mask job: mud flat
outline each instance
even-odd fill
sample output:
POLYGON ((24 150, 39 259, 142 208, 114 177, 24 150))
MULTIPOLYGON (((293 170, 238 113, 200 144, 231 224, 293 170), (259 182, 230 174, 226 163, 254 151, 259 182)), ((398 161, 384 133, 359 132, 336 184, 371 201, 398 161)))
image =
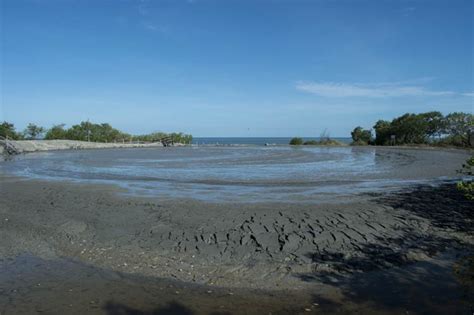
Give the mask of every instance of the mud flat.
MULTIPOLYGON (((438 270, 451 281, 442 284, 455 295, 448 300, 432 300, 433 296, 446 297, 445 292, 441 290, 427 298, 433 313, 444 313, 447 307, 456 311, 469 309, 469 300, 464 297, 473 287, 463 290, 452 275, 452 262, 467 256, 473 251, 473 203, 464 200, 451 185, 435 187, 422 186, 394 194, 365 195, 366 201, 358 199, 355 203, 306 205, 276 204, 208 204, 191 200, 167 202, 145 198, 118 196, 117 189, 110 186, 55 183, 20 179, 15 177, 2 177, 0 209, 0 253, 2 267, 18 270, 18 259, 27 253, 42 263, 32 265, 41 270, 26 280, 11 280, 2 290, 11 301, 12 287, 18 299, 6 309, 13 310, 20 305, 27 310, 40 302, 32 290, 24 288, 40 279, 38 286, 49 286, 50 298, 54 298, 55 286, 43 275, 62 266, 84 273, 83 268, 103 282, 111 281, 117 287, 130 276, 140 289, 143 283, 137 276, 149 279, 175 279, 184 289, 169 287, 168 280, 157 280, 165 294, 162 307, 173 307, 172 301, 188 301, 191 308, 199 306, 197 313, 208 314, 215 305, 205 294, 209 291, 225 296, 229 292, 244 292, 236 298, 222 298, 226 309, 239 309, 242 303, 248 306, 247 313, 261 313, 262 308, 251 308, 255 305, 283 313, 313 312, 313 303, 320 304, 337 313, 348 305, 343 301, 354 293, 343 293, 347 285, 360 294, 354 282, 367 284, 367 277, 380 277, 379 283, 384 289, 386 276, 398 269, 395 277, 399 284, 417 279, 409 288, 432 292, 421 286, 439 277, 433 270, 438 270), (433 257, 448 250, 455 251, 457 256, 450 264, 433 262, 433 257), (107 280, 110 273, 121 280, 107 280), (76 263, 60 263, 66 257, 76 263), (267 302, 260 301, 257 296, 268 297, 267 302), (194 288, 188 284, 198 285, 200 290, 194 288), (429 267, 419 269, 416 264, 429 267), (264 290, 252 293, 251 289, 264 290), (32 301, 30 305, 21 300, 32 301)), ((107 311, 103 307, 134 307, 110 302, 119 294, 112 290, 93 305, 98 313, 107 311)), ((79 277, 74 280, 66 272, 51 277, 62 283, 61 277, 68 279, 70 287, 85 285, 79 277)), ((379 314, 386 305, 366 305, 362 295, 354 309, 367 308, 379 314)), ((402 309, 411 310, 414 306, 406 296, 402 309)), ((89 282, 91 293, 103 284, 89 282)), ((150 306, 144 302, 136 307, 142 311, 150 306)), ((365 288, 368 299, 375 292, 365 288)), ((55 309, 54 299, 46 308, 55 309)), ((144 293, 135 287, 136 295, 144 293)))
MULTIPOLYGON (((0 305, 4 305, 3 313, 30 313, 38 307, 38 312, 60 313, 69 309, 71 313, 142 314, 152 313, 217 314, 305 313, 309 312, 395 314, 407 312, 438 314, 460 314, 472 312, 474 232, 474 203, 465 199, 450 182, 419 183, 390 190, 358 193, 328 202, 317 199, 312 203, 283 202, 202 201, 190 198, 163 198, 149 195, 145 197, 130 195, 126 189, 111 185, 81 182, 48 181, 10 175, 5 172, 1 175, 0 224, 0 305), (84 290, 70 295, 68 290, 84 290)), ((443 169, 436 168, 436 172, 452 175, 450 163, 445 163, 443 169)), ((307 157, 296 151, 303 160, 307 157)), ((420 167, 417 173, 425 175, 420 167)))

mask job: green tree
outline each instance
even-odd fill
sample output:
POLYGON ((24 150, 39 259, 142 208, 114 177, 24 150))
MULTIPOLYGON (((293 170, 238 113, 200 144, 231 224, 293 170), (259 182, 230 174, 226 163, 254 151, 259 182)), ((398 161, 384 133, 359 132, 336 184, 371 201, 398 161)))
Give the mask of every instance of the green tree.
POLYGON ((66 131, 66 137, 67 139, 83 141, 104 142, 110 142, 117 141, 125 139, 131 139, 131 136, 124 133, 114 128, 108 123, 96 124, 92 123, 88 121, 84 122, 84 121, 78 125, 74 125, 66 131))
POLYGON ((468 147, 473 145, 474 121, 473 114, 471 114, 460 112, 455 112, 446 116, 444 122, 444 129, 446 134, 448 135, 449 141, 451 144, 464 146, 468 147))
POLYGON ((391 132, 395 135, 396 139, 395 140, 397 144, 421 144, 426 142, 426 137, 428 128, 428 124, 421 115, 407 113, 401 116, 394 119, 390 124, 390 128, 391 132))
POLYGON ((22 137, 20 137, 20 136, 15 130, 14 124, 5 121, 1 124, 0 125, 0 136, 11 139, 16 140, 17 140, 22 137))
POLYGON ((359 126, 358 126, 351 132, 351 136, 353 140, 353 144, 364 144, 366 145, 370 143, 372 139, 372 134, 370 130, 366 130, 359 126))
POLYGON ((59 125, 55 125, 46 132, 44 139, 48 140, 59 139, 66 139, 67 137, 67 132, 64 128, 65 124, 57 124, 59 125))
POLYGON ((87 141, 91 131, 91 126, 92 124, 88 122, 82 122, 78 125, 74 125, 69 128, 66 133, 66 138, 70 140, 87 141))
POLYGON ((291 139, 289 143, 291 145, 302 145, 303 143, 303 139, 298 137, 295 137, 291 139))
POLYGON ((443 132, 445 128, 445 119, 441 112, 435 111, 431 111, 433 112, 429 112, 420 114, 422 118, 425 122, 426 124, 426 128, 425 133, 426 131, 427 140, 432 140, 437 137, 439 139, 443 133, 443 132))
POLYGON ((375 144, 378 145, 384 145, 389 144, 391 134, 391 123, 387 121, 383 120, 378 120, 380 121, 377 121, 373 128, 375 132, 375 144))
POLYGON ((39 138, 44 133, 45 129, 42 127, 32 123, 29 123, 24 132, 26 138, 30 140, 33 140, 39 138))

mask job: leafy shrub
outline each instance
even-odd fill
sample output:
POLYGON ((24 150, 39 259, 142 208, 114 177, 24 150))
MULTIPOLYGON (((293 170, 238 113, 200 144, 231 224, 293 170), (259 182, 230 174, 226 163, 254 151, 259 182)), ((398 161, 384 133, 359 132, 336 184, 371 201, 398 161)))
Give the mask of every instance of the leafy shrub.
POLYGON ((298 137, 295 137, 291 139, 289 143, 291 145, 302 145, 303 143, 303 139, 298 137))
POLYGON ((372 134, 370 130, 366 130, 359 126, 358 126, 351 132, 351 136, 353 140, 352 144, 355 145, 366 145, 370 143, 372 139, 372 134))

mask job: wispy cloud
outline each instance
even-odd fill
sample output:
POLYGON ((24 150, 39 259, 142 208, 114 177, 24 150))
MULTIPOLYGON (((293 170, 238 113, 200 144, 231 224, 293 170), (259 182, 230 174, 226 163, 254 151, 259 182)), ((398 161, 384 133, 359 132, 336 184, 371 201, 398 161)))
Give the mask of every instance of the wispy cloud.
POLYGON ((372 98, 395 97, 418 96, 447 96, 460 95, 467 96, 473 93, 458 93, 451 91, 434 91, 418 85, 410 85, 399 83, 358 84, 326 82, 297 82, 296 87, 298 90, 326 97, 368 97, 372 98))
POLYGON ((152 31, 159 31, 159 27, 156 25, 152 23, 148 22, 142 22, 142 26, 146 29, 152 31))
POLYGON ((140 0, 138 5, 137 7, 139 15, 143 16, 147 16, 149 13, 148 5, 146 0, 140 0))
POLYGON ((152 22, 146 21, 142 21, 141 24, 144 29, 148 31, 153 32, 159 33, 163 35, 169 35, 170 32, 169 27, 161 25, 156 24, 152 22))
POLYGON ((406 17, 412 15, 416 10, 416 8, 414 7, 406 7, 402 9, 403 15, 404 16, 406 17))

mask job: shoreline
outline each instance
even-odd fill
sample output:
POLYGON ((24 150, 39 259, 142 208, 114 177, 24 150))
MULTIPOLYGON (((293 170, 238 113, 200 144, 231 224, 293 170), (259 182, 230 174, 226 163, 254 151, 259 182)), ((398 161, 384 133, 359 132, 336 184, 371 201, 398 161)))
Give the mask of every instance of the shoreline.
MULTIPOLYGON (((150 143, 105 143, 93 142, 70 140, 8 140, 18 152, 20 154, 44 151, 76 150, 93 149, 123 148, 135 148, 158 147, 163 147, 162 142, 150 143)), ((0 154, 5 153, 2 146, 0 146, 0 154)))
MULTIPOLYGON (((8 140, 18 150, 18 154, 22 154, 38 152, 50 152, 66 150, 84 150, 103 149, 126 148, 159 148, 164 146, 161 142, 147 143, 105 143, 70 140, 8 140)), ((259 147, 263 146, 274 147, 308 148, 332 148, 343 147, 366 148, 406 149, 421 150, 428 150, 465 151, 470 153, 474 152, 474 148, 463 147, 445 146, 415 145, 382 146, 370 145, 354 145, 342 143, 337 145, 300 145, 278 144, 261 145, 257 144, 186 144, 176 143, 171 147, 259 147)), ((0 146, 0 156, 11 156, 5 151, 3 146, 0 146)))

